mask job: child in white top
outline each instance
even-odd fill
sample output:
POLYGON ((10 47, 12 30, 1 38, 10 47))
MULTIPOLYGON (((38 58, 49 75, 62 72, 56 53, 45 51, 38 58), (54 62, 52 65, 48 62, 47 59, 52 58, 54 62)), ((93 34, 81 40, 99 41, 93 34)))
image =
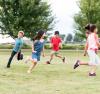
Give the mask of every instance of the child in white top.
POLYGON ((99 40, 97 34, 97 30, 98 32, 96 25, 92 24, 90 27, 90 31, 89 35, 87 39, 85 50, 85 52, 87 52, 89 56, 90 60, 88 63, 85 63, 81 62, 78 60, 74 66, 74 70, 75 69, 80 65, 90 65, 91 67, 91 69, 89 73, 89 76, 96 76, 96 68, 98 64, 99 66, 100 62, 98 55, 96 54, 96 50, 97 52, 99 45, 100 47, 99 40))

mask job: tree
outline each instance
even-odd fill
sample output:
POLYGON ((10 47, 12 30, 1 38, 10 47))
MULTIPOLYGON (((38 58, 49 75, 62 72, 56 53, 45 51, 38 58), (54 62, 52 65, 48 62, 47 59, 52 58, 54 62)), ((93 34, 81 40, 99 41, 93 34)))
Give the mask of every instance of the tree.
POLYGON ((69 33, 67 36, 66 40, 67 42, 71 42, 73 38, 72 34, 69 33))
POLYGON ((47 4, 47 2, 43 2, 42 0, 0 0, 0 27, 2 31, 2 33, 9 33, 11 36, 16 37, 19 30, 23 30, 25 32, 25 36, 32 38, 33 38, 33 37, 36 33, 37 31, 41 29, 46 30, 52 29, 53 28, 53 24, 54 18, 51 14, 52 11, 50 9, 50 5, 47 4))
POLYGON ((79 0, 78 4, 80 9, 79 13, 74 16, 75 24, 75 30, 76 28, 75 32, 79 34, 77 35, 81 37, 81 38, 85 38, 85 31, 84 33, 85 29, 84 28, 86 24, 90 23, 95 24, 97 25, 99 30, 100 30, 100 0, 79 0))
POLYGON ((77 32, 74 36, 74 37, 73 41, 76 42, 82 42, 83 39, 77 32))

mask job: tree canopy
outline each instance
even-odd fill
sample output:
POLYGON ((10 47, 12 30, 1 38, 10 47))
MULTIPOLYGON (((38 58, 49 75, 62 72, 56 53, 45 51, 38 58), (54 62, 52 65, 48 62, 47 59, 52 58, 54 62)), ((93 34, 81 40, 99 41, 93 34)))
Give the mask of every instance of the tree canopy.
MULTIPOLYGON (((86 37, 85 36, 85 28, 84 30, 85 25, 90 23, 95 24, 96 24, 99 30, 100 30, 100 0, 79 0, 78 3, 78 5, 80 9, 79 13, 78 13, 74 16, 75 24, 75 31, 78 35, 79 36, 82 38, 86 37)), ((100 36, 100 33, 99 34, 100 36)))
POLYGON ((44 30, 49 30, 53 28, 53 26, 54 16, 52 16, 52 12, 50 8, 50 5, 46 3, 48 2, 44 2, 41 0, 0 0, 0 24, 1 32, 4 33, 9 33, 11 36, 16 37, 19 30, 23 30, 25 32, 25 36, 32 38, 33 38, 33 37, 36 33, 37 31, 41 29, 44 30))

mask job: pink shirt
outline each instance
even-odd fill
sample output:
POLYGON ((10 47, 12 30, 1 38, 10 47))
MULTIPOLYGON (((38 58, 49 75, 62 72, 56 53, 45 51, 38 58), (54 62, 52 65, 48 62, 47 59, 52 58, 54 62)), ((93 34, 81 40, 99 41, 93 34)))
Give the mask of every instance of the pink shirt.
POLYGON ((91 35, 90 33, 87 40, 88 46, 88 50, 97 50, 98 48, 97 41, 98 41, 96 37, 96 34, 95 33, 91 33, 91 35))

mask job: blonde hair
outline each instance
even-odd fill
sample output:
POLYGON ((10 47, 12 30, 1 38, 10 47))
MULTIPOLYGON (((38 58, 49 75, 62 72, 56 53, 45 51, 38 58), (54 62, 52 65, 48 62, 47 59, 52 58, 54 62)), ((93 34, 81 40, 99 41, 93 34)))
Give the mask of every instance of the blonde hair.
POLYGON ((23 31, 19 31, 18 33, 22 33, 24 36, 24 32, 23 31))

